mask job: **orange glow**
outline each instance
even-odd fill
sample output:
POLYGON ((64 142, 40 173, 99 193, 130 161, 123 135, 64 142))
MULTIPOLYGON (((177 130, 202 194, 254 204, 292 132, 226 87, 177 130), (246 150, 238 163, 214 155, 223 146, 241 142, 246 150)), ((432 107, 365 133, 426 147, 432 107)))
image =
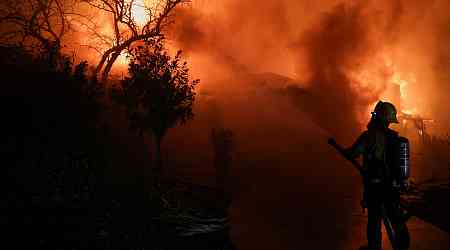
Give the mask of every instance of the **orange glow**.
POLYGON ((132 10, 132 15, 134 19, 139 26, 141 26, 145 25, 145 23, 149 21, 149 8, 154 5, 154 1, 144 0, 134 0, 131 12, 132 10))
POLYGON ((407 98, 406 90, 408 83, 408 81, 402 78, 399 72, 394 72, 392 76, 391 77, 390 81, 395 84, 397 84, 400 88, 400 92, 402 100, 403 99, 407 98))
POLYGON ((416 113, 418 111, 414 109, 410 110, 411 109, 402 109, 402 111, 401 112, 407 115, 412 115, 416 113))
POLYGON ((400 103, 399 110, 404 113, 407 114, 414 114, 418 113, 418 108, 414 102, 413 101, 414 95, 410 93, 410 88, 411 84, 415 84, 416 82, 415 74, 411 73, 406 77, 401 73, 398 71, 394 71, 391 77, 390 78, 390 82, 399 86, 400 92, 400 103))
MULTIPOLYGON (((437 55, 435 45, 439 40, 434 40, 435 31, 429 27, 438 27, 437 22, 432 15, 425 15, 422 23, 417 21, 416 11, 423 10, 419 6, 411 5, 404 6, 404 12, 398 13, 399 9, 389 1, 385 1, 364 5, 347 4, 343 7, 335 1, 321 1, 313 5, 306 5, 300 1, 250 1, 228 0, 218 1, 194 0, 188 8, 180 8, 174 18, 172 27, 168 27, 167 37, 172 48, 182 50, 191 67, 191 71, 197 78, 204 79, 202 86, 209 87, 211 92, 227 88, 218 83, 227 75, 233 75, 234 71, 253 74, 268 72, 292 78, 302 88, 310 90, 317 85, 319 91, 328 91, 343 90, 341 94, 332 95, 331 97, 353 106, 352 115, 364 125, 370 117, 370 112, 378 100, 391 101, 397 108, 399 113, 409 113, 429 117, 437 117, 437 105, 444 111, 448 105, 434 97, 445 94, 437 92, 440 83, 447 80, 447 74, 437 68, 437 55), (415 34, 428 34, 419 36, 415 34)), ((125 0, 129 3, 133 3, 132 14, 137 25, 141 28, 149 19, 149 9, 153 10, 152 15, 157 15, 163 1, 155 0, 125 0)), ((104 43, 91 45, 100 51, 104 51, 114 43, 113 29, 109 15, 95 13, 99 31, 110 38, 104 43)), ((116 62, 112 70, 113 74, 125 73, 129 61, 124 52, 116 62)), ((127 27, 123 25, 119 28, 126 34, 127 27)), ((91 59, 95 53, 89 53, 91 59)), ((87 35, 79 38, 87 39, 87 35)))
MULTIPOLYGON (((80 35, 76 35, 77 42, 83 46, 83 51, 78 53, 87 58, 94 64, 96 64, 100 58, 100 56, 95 57, 96 53, 91 53, 94 51, 84 52, 89 48, 95 48, 95 51, 101 53, 112 47, 117 43, 114 31, 113 21, 107 12, 101 11, 89 5, 83 5, 80 9, 81 12, 89 13, 88 16, 92 16, 94 23, 89 29, 84 20, 82 20, 75 25, 80 35), (93 35, 93 33, 97 33, 99 35, 93 35)), ((159 0, 125 0, 125 3, 131 5, 131 16, 136 27, 139 34, 144 25, 151 20, 151 17, 157 16, 160 6, 159 0)), ((122 74, 126 70, 129 60, 126 55, 125 50, 117 59, 112 70, 112 74, 122 74)), ((127 39, 131 34, 129 27, 123 24, 119 24, 119 31, 122 37, 121 40, 127 39)))
POLYGON ((116 73, 124 73, 127 69, 128 65, 130 61, 129 57, 127 57, 127 55, 124 51, 117 59, 116 63, 115 72, 116 73))

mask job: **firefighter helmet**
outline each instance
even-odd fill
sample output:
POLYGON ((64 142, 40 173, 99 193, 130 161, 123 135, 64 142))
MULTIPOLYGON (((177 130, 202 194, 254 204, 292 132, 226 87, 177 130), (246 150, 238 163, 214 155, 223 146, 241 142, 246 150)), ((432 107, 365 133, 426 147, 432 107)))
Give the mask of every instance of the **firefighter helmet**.
POLYGON ((397 111, 395 107, 392 103, 387 102, 379 101, 376 105, 372 114, 373 115, 377 117, 386 122, 393 123, 399 123, 397 117, 397 111))

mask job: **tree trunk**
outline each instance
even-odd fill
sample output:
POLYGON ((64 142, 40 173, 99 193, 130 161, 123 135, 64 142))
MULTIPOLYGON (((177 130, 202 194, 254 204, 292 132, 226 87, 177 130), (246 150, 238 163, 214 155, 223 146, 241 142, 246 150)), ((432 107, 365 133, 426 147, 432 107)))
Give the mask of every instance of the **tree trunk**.
POLYGON ((160 136, 155 136, 156 150, 156 160, 155 171, 155 175, 159 176, 161 175, 163 171, 162 166, 162 160, 161 147, 162 137, 160 136))
POLYGON ((113 65, 119 56, 120 56, 121 52, 122 51, 117 51, 113 53, 107 62, 106 66, 104 67, 101 79, 102 82, 106 82, 106 81, 111 70, 113 65))
POLYGON ((105 52, 104 53, 101 58, 100 61, 95 69, 94 73, 95 73, 96 77, 99 73, 101 73, 105 63, 113 51, 114 50, 110 49, 105 52))

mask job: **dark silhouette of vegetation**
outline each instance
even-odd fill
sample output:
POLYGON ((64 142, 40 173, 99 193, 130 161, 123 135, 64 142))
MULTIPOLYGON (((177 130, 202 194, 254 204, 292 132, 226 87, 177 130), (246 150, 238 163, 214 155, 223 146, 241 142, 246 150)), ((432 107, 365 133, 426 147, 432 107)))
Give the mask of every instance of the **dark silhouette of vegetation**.
POLYGON ((156 147, 156 173, 159 174, 162 170, 161 142, 169 129, 184 123, 193 117, 192 109, 195 98, 194 88, 199 83, 199 79, 193 80, 189 79, 187 63, 181 60, 181 51, 178 51, 173 59, 164 48, 163 38, 161 38, 147 40, 145 45, 139 46, 130 52, 131 57, 131 61, 129 65, 129 76, 122 81, 119 87, 114 89, 113 95, 115 100, 121 104, 125 105, 131 129, 137 131, 140 135, 149 132, 154 136, 156 147))
POLYGON ((87 30, 92 38, 98 43, 94 45, 86 45, 100 53, 100 59, 94 70, 95 74, 100 74, 101 80, 106 81, 112 67, 120 55, 136 43, 151 38, 161 37, 165 28, 172 22, 172 15, 176 7, 191 2, 187 0, 159 0, 147 6, 142 6, 136 1, 130 0, 28 0, 5 0, 0 3, 0 45, 12 45, 27 48, 29 52, 44 51, 53 61, 58 57, 54 54, 62 48, 64 38, 77 26, 87 30), (101 29, 95 20, 98 16, 98 12, 110 17, 109 24, 113 28, 111 36, 102 34, 101 29), (145 9, 146 21, 140 25, 134 12, 136 7, 145 9), (95 15, 91 16, 85 12, 79 11, 86 8, 85 4, 96 10, 95 15), (100 51, 99 48, 107 48, 100 51))
POLYGON ((71 25, 69 21, 69 16, 73 14, 73 10, 76 4, 76 0, 26 0, 5 0, 0 2, 0 43, 4 46, 18 46, 29 51, 30 53, 43 52, 39 55, 45 55, 50 60, 54 62, 58 58, 57 54, 62 46, 62 42, 71 29, 71 25))
POLYGON ((32 55, 19 48, 0 47, 0 68, 2 72, 2 86, 0 111, 3 117, 0 132, 3 143, 0 152, 2 163, 1 181, 7 188, 5 194, 0 203, 7 216, 2 218, 2 224, 8 228, 3 244, 19 249, 33 248, 54 249, 135 249, 151 242, 143 240, 143 236, 155 230, 139 208, 146 209, 146 213, 158 214, 159 207, 157 195, 152 199, 147 198, 142 186, 134 185, 119 186, 110 184, 105 176, 108 156, 101 139, 103 127, 99 125, 98 118, 104 107, 99 100, 103 95, 102 87, 97 84, 95 78, 88 77, 86 61, 74 66, 69 57, 59 57, 57 69, 49 64, 44 55, 32 55))
MULTIPOLYGON (((228 232, 229 228, 225 208, 216 209, 216 191, 210 188, 176 182, 170 198, 171 205, 167 203, 167 193, 159 190, 146 191, 142 181, 131 181, 125 184, 114 183, 108 173, 114 153, 120 152, 125 162, 132 162, 133 155, 120 151, 120 142, 105 121, 103 115, 114 109, 104 92, 104 87, 91 72, 96 72, 84 61, 75 65, 73 58, 62 54, 57 45, 51 50, 31 51, 27 48, 10 44, 6 47, 0 46, 0 67, 2 78, 2 91, 0 95, 0 111, 3 118, 0 127, 0 154, 2 165, 1 182, 8 187, 0 204, 7 216, 0 216, 0 222, 9 230, 4 236, 4 244, 19 249, 37 248, 52 249, 180 249, 180 246, 198 249, 228 249, 232 247, 228 232), (115 151, 108 144, 115 144, 115 151), (174 210, 173 204, 180 204, 174 210)), ((192 106, 195 99, 194 87, 199 80, 189 81, 187 64, 181 61, 180 52, 172 59, 163 48, 163 41, 158 39, 137 48, 130 64, 130 76, 123 80, 114 95, 120 103, 126 104, 131 127, 141 133, 150 132, 155 135, 158 147, 168 129, 185 122, 193 117, 192 106)))

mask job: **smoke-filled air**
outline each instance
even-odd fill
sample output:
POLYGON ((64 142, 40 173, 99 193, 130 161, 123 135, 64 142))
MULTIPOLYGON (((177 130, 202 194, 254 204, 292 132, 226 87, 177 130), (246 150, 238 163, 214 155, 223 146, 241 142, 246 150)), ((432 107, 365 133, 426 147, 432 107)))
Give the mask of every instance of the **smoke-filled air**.
MULTIPOLYGON (((227 90, 252 88, 261 89, 245 76, 270 73, 291 79, 287 89, 283 81, 271 81, 275 88, 286 90, 286 97, 292 100, 301 110, 302 102, 295 91, 306 90, 314 97, 307 111, 314 122, 328 132, 341 133, 351 127, 357 130, 363 128, 370 117, 369 113, 378 99, 390 100, 398 106, 399 111, 435 120, 430 128, 439 134, 445 134, 450 122, 444 115, 450 106, 447 102, 449 55, 447 46, 449 39, 449 2, 441 0, 425 1, 289 1, 285 0, 241 1, 233 0, 211 1, 194 0, 187 6, 182 6, 173 14, 174 18, 169 26, 167 36, 173 49, 183 50, 196 77, 203 79, 200 89, 212 95, 227 90), (241 74, 239 83, 229 84, 226 76, 241 74)), ((73 37, 68 38, 67 50, 82 58, 89 58, 91 62, 98 62, 103 51, 113 42, 113 26, 107 13, 101 13, 91 6, 85 5, 82 10, 89 14, 94 26, 86 25, 86 21, 80 19, 73 37), (90 29, 96 28, 97 36, 89 36, 90 29)), ((138 25, 145 25, 147 17, 146 8, 155 7, 158 1, 135 1, 132 13, 138 25)), ((112 69, 118 75, 125 75, 128 61, 124 50, 112 69)))
MULTIPOLYGON (((194 7, 178 14, 172 36, 175 44, 189 54, 193 68, 204 81, 202 88, 218 93, 228 88, 245 88, 252 84, 250 80, 234 85, 216 83, 215 77, 234 73, 251 74, 273 73, 293 80, 288 96, 297 100, 295 88, 305 89, 315 97, 307 109, 316 124, 331 132, 345 131, 357 124, 362 128, 370 117, 369 113, 378 99, 392 100, 403 112, 422 115, 439 121, 439 133, 445 133, 450 124, 445 115, 450 107, 446 97, 449 88, 448 73, 449 12, 450 6, 447 1, 270 1, 243 1, 225 0, 221 1, 193 1, 194 7)), ((282 81, 273 88, 284 88, 282 81)))
POLYGON ((0 147, 3 182, 12 187, 1 203, 9 209, 1 219, 15 237, 3 237, 25 249, 195 249, 201 250, 374 249, 450 249, 450 48, 450 0, 0 0, 1 135, 6 140, 0 147))

